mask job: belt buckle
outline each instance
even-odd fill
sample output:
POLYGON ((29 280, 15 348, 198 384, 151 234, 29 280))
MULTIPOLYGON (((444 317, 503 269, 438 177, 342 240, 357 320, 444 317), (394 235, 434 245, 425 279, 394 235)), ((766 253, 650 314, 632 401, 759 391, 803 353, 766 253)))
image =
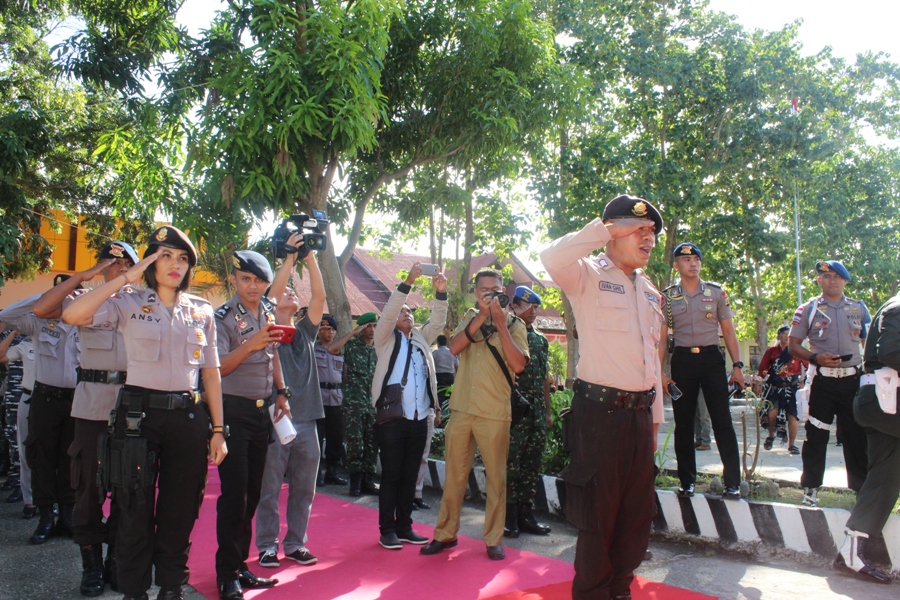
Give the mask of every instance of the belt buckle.
POLYGON ((700 348, 698 347, 691 347, 690 349, 690 353, 695 354, 699 354, 700 352, 700 348))
POLYGON ((257 408, 261 408, 265 406, 265 400, 263 399, 258 399, 255 401, 256 407, 257 408))

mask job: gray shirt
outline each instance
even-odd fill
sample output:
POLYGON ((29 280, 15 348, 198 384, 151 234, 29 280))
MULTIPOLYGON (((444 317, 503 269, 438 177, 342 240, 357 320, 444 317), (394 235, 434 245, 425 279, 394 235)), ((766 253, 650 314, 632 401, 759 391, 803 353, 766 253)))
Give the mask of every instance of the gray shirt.
POLYGON ((304 317, 296 326, 296 331, 292 344, 280 344, 277 351, 280 360, 285 384, 293 390, 290 402, 293 423, 311 422, 325 417, 321 393, 325 391, 320 389, 314 349, 318 326, 311 323, 308 317, 304 317))
POLYGON ((31 337, 35 352, 36 381, 51 386, 74 389, 76 385, 76 369, 79 363, 79 340, 77 327, 64 324, 60 319, 44 319, 36 317, 32 312, 33 306, 41 296, 39 294, 14 303, 0 312, 0 321, 31 337))
MULTIPOLYGON (((239 300, 236 294, 216 310, 217 348, 220 356, 225 356, 245 343, 263 327, 275 323, 272 307, 265 299, 260 301, 257 314, 252 314, 239 300)), ((252 399, 268 398, 272 393, 275 349, 275 344, 271 343, 263 350, 253 351, 233 372, 222 378, 222 393, 252 399)))
POLYGON ((33 344, 30 338, 25 337, 18 343, 10 347, 7 354, 10 363, 18 361, 22 362, 23 374, 21 385, 24 390, 33 390, 35 379, 35 361, 33 344))
POLYGON ((459 364, 459 360, 457 356, 453 355, 447 346, 441 346, 432 352, 435 368, 435 373, 442 373, 455 374, 459 364))
POLYGON ((827 301, 822 295, 812 299, 797 309, 792 320, 792 326, 788 336, 802 340, 809 338, 810 350, 814 353, 828 352, 839 355, 852 354, 850 360, 842 361, 841 367, 857 366, 861 364, 860 341, 865 338, 866 332, 865 326, 871 322, 871 317, 864 302, 844 297, 834 303, 827 301))
MULTIPOLYGON (((342 384, 343 374, 344 357, 340 355, 333 355, 329 353, 326 346, 320 343, 316 343, 314 349, 319 382, 323 383, 342 384)), ((342 405, 343 394, 341 389, 321 389, 322 402, 324 406, 338 406, 342 405)))
POLYGON ((719 342, 719 323, 733 317, 726 291, 719 284, 700 280, 699 288, 692 294, 687 294, 682 286, 677 284, 663 291, 663 308, 677 347, 717 346, 719 342))

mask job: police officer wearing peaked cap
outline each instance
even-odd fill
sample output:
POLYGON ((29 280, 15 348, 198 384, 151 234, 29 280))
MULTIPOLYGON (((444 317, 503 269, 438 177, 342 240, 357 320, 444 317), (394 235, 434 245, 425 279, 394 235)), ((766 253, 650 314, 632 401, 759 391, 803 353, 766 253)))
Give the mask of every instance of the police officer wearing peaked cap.
POLYGON ((702 253, 694 243, 685 242, 675 247, 673 254, 673 265, 679 272, 681 281, 663 291, 663 304, 666 320, 659 352, 661 366, 665 361, 667 351, 666 336, 671 331, 674 341, 670 379, 663 374, 663 386, 673 383, 681 390, 682 396, 673 403, 675 422, 675 449, 682 496, 693 496, 696 477, 696 463, 694 443, 694 425, 699 393, 702 389, 723 465, 724 499, 740 500, 740 456, 729 407, 728 381, 735 381, 743 388, 742 364, 727 293, 720 284, 705 281, 700 278, 702 253), (731 374, 726 376, 725 361, 718 346, 720 329, 727 350, 733 361, 731 374))
POLYGON ((274 586, 278 580, 258 577, 249 571, 247 563, 251 541, 252 521, 260 498, 271 427, 268 406, 274 388, 277 392, 276 418, 283 413, 290 419, 288 399, 292 393, 284 384, 274 347, 281 334, 270 327, 275 324, 274 307, 263 294, 273 279, 273 272, 266 258, 254 251, 244 250, 233 253, 233 274, 229 277, 236 294, 216 310, 217 341, 221 364, 224 418, 230 429, 229 454, 219 467, 222 490, 217 503, 217 539, 216 568, 220 598, 231 600, 242 598, 242 588, 261 588, 274 586))
POLYGON ((183 597, 182 585, 189 581, 188 557, 191 533, 198 514, 207 473, 207 455, 215 465, 222 461, 227 453, 222 411, 219 367, 213 309, 207 300, 183 292, 190 287, 192 265, 196 264, 196 251, 184 233, 169 225, 152 232, 143 260, 90 293, 78 295, 62 309, 65 323, 102 329, 111 325, 122 334, 128 360, 126 382, 118 395, 107 455, 117 458, 123 469, 110 470, 112 459, 102 458, 106 464, 100 468, 105 489, 113 491, 120 508, 116 555, 119 591, 127 598, 146 599, 154 571, 160 600, 178 600, 183 597), (135 283, 143 276, 148 288, 122 294, 122 286, 135 283), (206 411, 199 405, 198 376, 204 377, 206 411), (119 475, 127 469, 128 477, 119 475))
POLYGON ((818 489, 823 482, 830 425, 837 419, 843 443, 843 450, 849 487, 858 492, 866 479, 868 460, 865 431, 854 420, 853 401, 859 389, 861 370, 860 342, 866 338, 866 327, 871 319, 864 301, 849 298, 844 295, 844 288, 851 279, 849 271, 838 260, 816 262, 817 281, 822 289, 822 294, 812 298, 797 309, 793 316, 789 338, 789 350, 792 355, 810 363, 810 371, 815 370, 809 393, 809 416, 805 425, 806 437, 801 453, 803 465, 801 484, 804 488, 803 505, 814 506, 818 504, 818 489), (803 348, 802 341, 808 338, 810 350, 803 348))

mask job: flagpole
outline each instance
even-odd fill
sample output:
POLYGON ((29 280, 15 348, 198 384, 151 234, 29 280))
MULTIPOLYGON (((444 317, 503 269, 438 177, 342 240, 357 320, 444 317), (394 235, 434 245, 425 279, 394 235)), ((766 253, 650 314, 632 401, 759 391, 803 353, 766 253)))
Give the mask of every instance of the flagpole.
MULTIPOLYGON (((799 215, 797 195, 797 182, 795 177, 793 194, 794 206, 795 242, 796 273, 797 279, 797 305, 801 306, 803 302, 802 297, 801 269, 800 264, 800 245, 799 222, 799 215)), ((792 86, 791 91, 791 102, 792 116, 797 116, 799 112, 798 107, 798 102, 797 98, 794 94, 794 89, 792 86)))

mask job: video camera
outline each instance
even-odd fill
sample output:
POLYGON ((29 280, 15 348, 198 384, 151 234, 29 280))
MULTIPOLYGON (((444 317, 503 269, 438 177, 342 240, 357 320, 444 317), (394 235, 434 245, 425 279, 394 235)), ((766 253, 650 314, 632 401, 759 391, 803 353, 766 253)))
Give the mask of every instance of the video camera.
POLYGON ((272 238, 272 245, 274 253, 276 259, 284 259, 287 254, 297 253, 297 259, 305 258, 312 251, 323 251, 327 246, 327 239, 325 234, 329 223, 326 213, 320 210, 312 210, 312 218, 306 214, 293 215, 283 220, 274 231, 272 238), (295 232, 309 229, 309 233, 303 232, 303 245, 298 248, 287 244, 288 238, 295 232))
POLYGON ((497 297, 501 308, 506 308, 511 300, 508 295, 501 291, 492 291, 484 296, 492 300, 497 297))

